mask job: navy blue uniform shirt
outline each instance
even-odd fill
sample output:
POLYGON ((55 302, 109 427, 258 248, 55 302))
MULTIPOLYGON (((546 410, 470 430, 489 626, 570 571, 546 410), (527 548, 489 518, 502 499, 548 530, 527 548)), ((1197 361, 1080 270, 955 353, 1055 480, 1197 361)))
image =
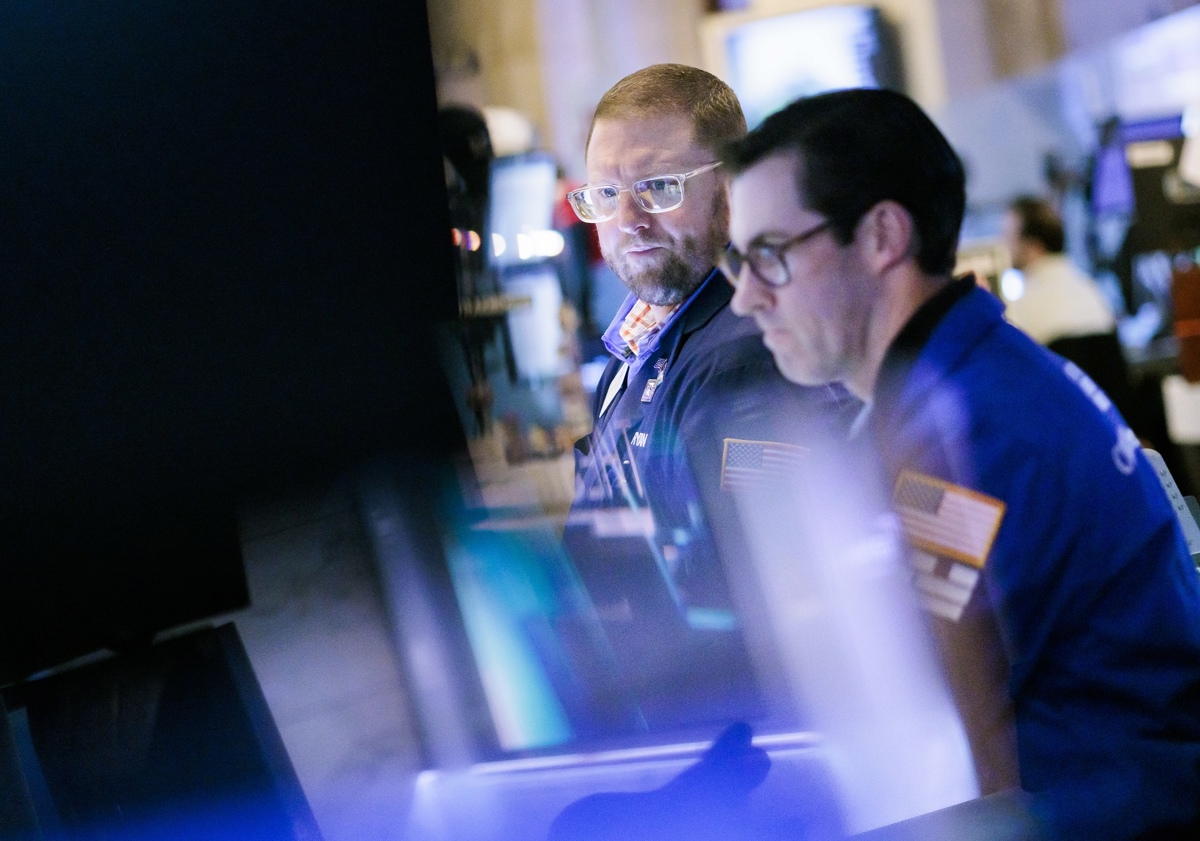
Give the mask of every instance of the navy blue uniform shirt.
POLYGON ((726 439, 807 445, 821 436, 843 437, 856 404, 845 391, 829 386, 811 388, 790 383, 779 373, 752 319, 739 318, 728 307, 733 291, 719 271, 714 271, 684 308, 666 325, 653 351, 628 378, 618 397, 601 413, 602 405, 614 378, 622 373, 623 361, 611 358, 598 384, 593 407, 594 431, 576 443, 576 498, 571 510, 577 521, 593 508, 640 507, 653 518, 652 548, 674 558, 675 582, 685 603, 694 606, 728 606, 709 530, 732 513, 733 501, 720 493, 726 439))
POLYGON ((986 793, 1017 782, 1035 798, 1058 838, 1197 837, 1200 824, 1200 583, 1169 502, 1135 438, 1110 403, 1077 367, 1040 347, 1003 320, 1001 302, 966 279, 947 287, 920 310, 890 348, 867 423, 894 489, 895 506, 914 550, 917 584, 931 613, 986 793))
POLYGON ((783 379, 752 320, 739 318, 728 308, 733 289, 716 270, 664 328, 653 349, 605 409, 603 400, 625 363, 611 359, 596 390, 593 432, 576 443, 576 492, 563 540, 600 615, 620 671, 629 682, 625 695, 650 727, 756 716, 761 710, 727 577, 731 564, 749 566, 733 496, 724 489, 726 441, 737 442, 752 455, 766 447, 791 454, 825 436, 844 439, 857 403, 838 387, 801 387, 783 379))

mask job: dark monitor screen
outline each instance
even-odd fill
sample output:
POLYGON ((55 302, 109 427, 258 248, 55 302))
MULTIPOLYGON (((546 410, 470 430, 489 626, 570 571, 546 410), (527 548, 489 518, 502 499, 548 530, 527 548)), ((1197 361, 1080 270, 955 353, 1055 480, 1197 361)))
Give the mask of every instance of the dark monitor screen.
POLYGON ((379 449, 439 451, 460 438, 428 330, 457 312, 438 134, 413 128, 437 124, 425 7, 387 2, 282 4, 245 0, 193 4, 134 0, 120 4, 7 2, 0 34, 2 153, 0 157, 0 417, 0 684, 95 648, 137 641, 159 629, 242 606, 247 598, 233 508, 241 494, 339 471, 379 449))

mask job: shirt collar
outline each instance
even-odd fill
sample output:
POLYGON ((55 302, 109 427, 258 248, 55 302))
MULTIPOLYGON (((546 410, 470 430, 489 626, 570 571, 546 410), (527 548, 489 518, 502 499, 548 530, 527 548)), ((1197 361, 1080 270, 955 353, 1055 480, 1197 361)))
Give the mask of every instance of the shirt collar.
POLYGON ((692 294, 673 310, 668 318, 662 323, 655 322, 646 305, 633 293, 628 294, 610 325, 602 336, 602 341, 610 353, 619 360, 628 363, 635 372, 649 356, 656 351, 663 333, 675 322, 713 278, 714 272, 707 277, 692 294), (635 336, 636 351, 622 335, 627 322, 633 320, 642 321, 643 309, 647 320, 654 322, 650 329, 640 329, 635 336))
MULTIPOLYGON (((652 343, 654 338, 661 330, 661 326, 651 306, 639 300, 627 314, 619 329, 619 336, 626 346, 628 355, 638 356, 640 350, 652 343)), ((670 320, 680 305, 676 305, 668 313, 664 323, 670 320)))
POLYGON ((881 402, 891 406, 899 396, 900 392, 919 356, 929 342, 936 327, 956 303, 976 288, 975 277, 968 275, 948 284, 939 290, 916 311, 890 344, 882 362, 876 382, 875 392, 868 404, 863 421, 871 414, 870 407, 881 402))

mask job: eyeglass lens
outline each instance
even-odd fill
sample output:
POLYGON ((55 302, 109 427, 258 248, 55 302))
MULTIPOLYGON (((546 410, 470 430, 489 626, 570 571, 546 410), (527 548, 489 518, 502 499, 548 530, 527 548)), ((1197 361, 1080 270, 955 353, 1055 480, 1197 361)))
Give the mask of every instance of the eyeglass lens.
POLYGON ((720 257, 719 266, 731 284, 739 285, 743 268, 748 265, 752 273, 765 283, 772 286, 778 286, 787 283, 789 276, 781 254, 777 249, 767 246, 752 246, 746 254, 731 247, 720 257))
POLYGON ((675 176, 649 179, 635 182, 631 188, 639 203, 644 209, 652 211, 664 211, 674 209, 682 203, 683 197, 683 189, 682 180, 675 176))
MULTIPOLYGON (((664 176, 634 182, 630 190, 638 204, 648 212, 664 212, 679 207, 683 200, 683 187, 681 179, 675 176, 664 176)), ((616 215, 619 207, 620 188, 612 186, 602 186, 578 190, 572 195, 573 203, 585 218, 595 220, 610 218, 616 215)))

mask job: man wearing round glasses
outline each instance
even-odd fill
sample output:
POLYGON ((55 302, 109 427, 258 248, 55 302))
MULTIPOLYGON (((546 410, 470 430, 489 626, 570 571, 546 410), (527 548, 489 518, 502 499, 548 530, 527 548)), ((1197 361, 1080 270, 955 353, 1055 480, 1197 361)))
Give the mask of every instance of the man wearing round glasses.
POLYGON ((810 423, 845 430, 853 401, 830 387, 801 388, 782 379, 751 325, 728 310, 732 291, 713 264, 727 242, 726 178, 716 151, 745 134, 747 124, 732 89, 706 71, 680 65, 655 65, 628 76, 608 91, 597 105, 587 145, 587 185, 567 195, 579 219, 597 225, 602 255, 630 292, 603 338, 611 358, 596 391, 593 432, 576 444, 576 494, 564 539, 603 618, 633 647, 617 654, 639 673, 630 692, 636 717, 652 727, 753 715, 757 697, 718 549, 737 545, 735 514, 727 484, 755 478, 723 469, 728 440, 794 455, 800 449, 771 425, 770 408, 784 415, 797 430, 810 423), (637 515, 614 519, 614 509, 637 515))
POLYGON ((1077 367, 1041 348, 1003 319, 1003 304, 968 278, 951 279, 964 204, 964 170, 947 141, 916 105, 898 93, 853 89, 799 100, 771 117, 729 152, 732 246, 724 260, 737 313, 752 317, 785 376, 801 384, 841 381, 867 405, 855 426, 856 440, 873 447, 893 492, 892 506, 910 546, 914 580, 927 612, 970 743, 982 793, 1025 790, 1053 838, 1200 837, 1200 586, 1175 516, 1149 462, 1109 400, 1077 367))

